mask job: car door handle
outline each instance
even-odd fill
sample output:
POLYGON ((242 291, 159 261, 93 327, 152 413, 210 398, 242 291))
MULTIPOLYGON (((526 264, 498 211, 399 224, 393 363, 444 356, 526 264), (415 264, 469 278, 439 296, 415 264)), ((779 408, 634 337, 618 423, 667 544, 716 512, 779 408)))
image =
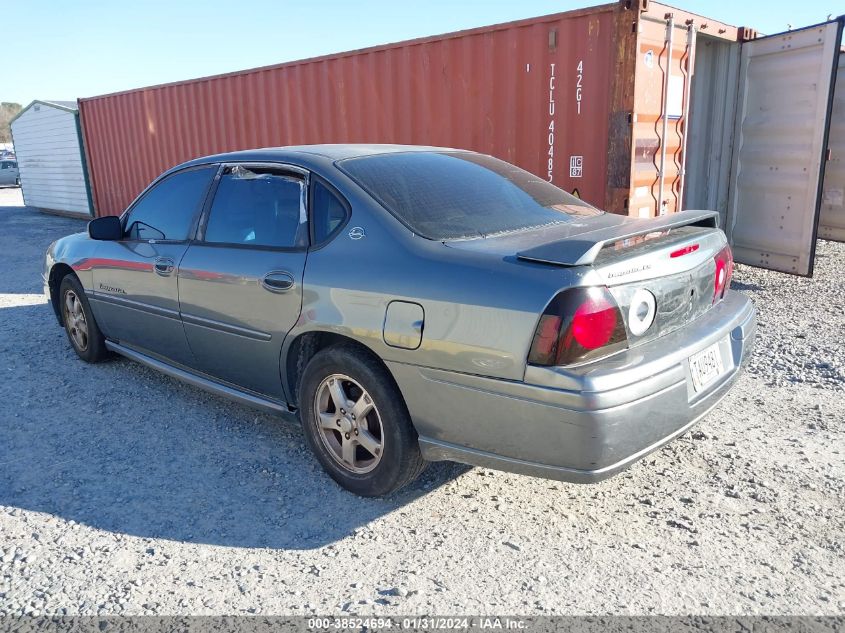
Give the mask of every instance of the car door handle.
POLYGON ((280 293, 285 292, 293 288, 295 284, 293 276, 289 273, 285 271, 271 271, 264 276, 261 283, 264 288, 271 292, 280 293))
POLYGON ((173 259, 160 257, 155 259, 154 264, 154 270, 158 275, 163 276, 169 276, 173 271, 175 267, 173 259))

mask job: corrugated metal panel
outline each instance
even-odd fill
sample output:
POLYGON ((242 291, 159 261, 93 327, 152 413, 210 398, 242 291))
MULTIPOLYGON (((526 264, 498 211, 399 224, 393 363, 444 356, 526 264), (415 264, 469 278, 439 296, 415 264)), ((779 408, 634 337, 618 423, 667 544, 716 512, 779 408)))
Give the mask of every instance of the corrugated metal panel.
MULTIPOLYGON (((427 144, 472 149, 508 160, 594 203, 617 212, 629 213, 628 199, 641 185, 633 154, 637 139, 647 140, 647 134, 637 132, 632 140, 632 120, 642 107, 644 117, 659 115, 649 99, 661 90, 658 74, 637 74, 640 11, 637 2, 624 2, 275 66, 80 100, 80 110, 97 214, 117 214, 160 172, 190 158, 224 151, 282 145, 350 142, 427 144)), ((674 170, 667 177, 671 187, 679 186, 679 134, 674 128, 669 143, 674 170)), ((712 22, 706 25, 726 39, 736 35, 736 29, 712 22)), ((644 15, 660 14, 669 8, 651 1, 644 15)), ((679 20, 699 17, 679 12, 679 20)))
POLYGON ((21 184, 25 203, 30 206, 56 211, 89 215, 90 211, 76 115, 69 107, 55 107, 45 102, 36 102, 26 109, 12 122, 11 127, 20 172, 21 184))
POLYGON ((629 12, 621 11, 617 13, 617 36, 615 41, 617 65, 613 80, 611 132, 608 142, 608 162, 607 209, 636 216, 650 217, 658 214, 658 199, 660 195, 660 168, 665 69, 669 58, 666 43, 667 21, 671 15, 674 23, 672 52, 670 65, 671 89, 666 101, 670 106, 667 116, 666 163, 664 167, 664 212, 671 213, 679 209, 677 201, 682 192, 683 142, 686 124, 683 116, 677 116, 677 111, 686 111, 687 87, 695 70, 694 48, 687 45, 689 27, 713 39, 734 42, 738 36, 738 28, 701 16, 649 0, 633 0, 627 4, 644 6, 633 21, 629 12))
POLYGON ((741 53, 740 88, 732 172, 734 180, 731 188, 728 225, 736 261, 794 274, 811 275, 813 269, 822 165, 827 141, 826 126, 834 66, 841 38, 841 23, 837 21, 771 36, 744 44, 741 53))
MULTIPOLYGON (((696 36, 700 33, 719 40, 737 41, 738 28, 704 17, 652 2, 639 21, 636 54, 633 139, 632 174, 629 207, 629 214, 638 217, 652 217, 682 210, 684 164, 686 160, 684 142, 689 114, 692 83, 695 67, 696 36), (672 44, 670 53, 667 37, 672 23, 672 44), (664 120, 666 124, 666 138, 663 137, 664 120)), ((731 128, 730 123, 724 123, 724 127, 731 128)))
POLYGON ((845 241, 845 49, 840 55, 830 127, 828 146, 830 150, 830 158, 826 166, 822 203, 820 215, 819 237, 839 241, 845 241))
POLYGON ((738 82, 739 56, 739 43, 721 41, 707 36, 698 36, 695 54, 695 71, 693 79, 689 119, 689 134, 685 164, 684 208, 718 210, 721 215, 720 225, 724 226, 727 215, 731 170, 731 161, 738 82))
POLYGON ((613 74, 612 46, 614 4, 596 8, 290 64, 79 100, 96 208, 99 214, 119 214, 142 188, 163 170, 191 158, 212 153, 257 147, 330 142, 372 142, 426 144, 467 148, 495 155, 548 178, 593 202, 604 205, 609 104, 608 79, 613 74))
POLYGON ((688 68, 690 50, 687 29, 684 24, 675 22, 670 56, 667 40, 667 21, 654 21, 649 19, 641 22, 637 51, 640 61, 637 65, 635 103, 633 177, 629 213, 638 217, 652 217, 680 210, 679 200, 682 159, 683 130, 686 107, 686 85, 691 80, 688 68), (663 171, 662 205, 658 206, 661 193, 661 166, 663 171), (664 117, 667 125, 665 143, 663 137, 664 117), (667 65, 669 72, 668 83, 664 81, 667 65))

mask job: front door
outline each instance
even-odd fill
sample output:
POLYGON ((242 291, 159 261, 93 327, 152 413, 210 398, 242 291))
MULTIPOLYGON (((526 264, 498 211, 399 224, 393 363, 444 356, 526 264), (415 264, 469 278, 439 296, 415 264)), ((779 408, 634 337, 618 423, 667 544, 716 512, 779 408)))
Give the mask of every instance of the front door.
POLYGON ((130 208, 124 221, 124 239, 99 242, 94 258, 88 262, 93 273, 93 293, 90 299, 97 321, 108 338, 121 344, 185 365, 193 362, 179 314, 178 291, 178 268, 188 246, 188 241, 218 166, 206 166, 176 172, 154 185, 130 208))
POLYGON ((811 275, 812 271, 827 150, 830 111, 842 29, 841 20, 745 42, 741 49, 736 131, 727 227, 736 261, 799 275, 811 275))
POLYGON ((286 335, 299 318, 302 302, 302 281, 307 251, 306 197, 307 185, 305 173, 276 166, 239 164, 226 166, 219 179, 211 205, 201 223, 197 240, 188 247, 179 270, 179 299, 186 336, 196 361, 196 369, 220 380, 278 400, 284 400, 280 368, 281 347, 286 335))

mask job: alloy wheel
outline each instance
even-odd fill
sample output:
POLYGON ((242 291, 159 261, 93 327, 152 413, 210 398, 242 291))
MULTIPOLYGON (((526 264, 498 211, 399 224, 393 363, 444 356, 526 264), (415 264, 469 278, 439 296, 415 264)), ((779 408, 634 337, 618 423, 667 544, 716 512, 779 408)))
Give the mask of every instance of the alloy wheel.
POLYGON ((76 293, 72 290, 68 290, 65 295, 64 308, 64 320, 69 333, 74 343, 78 350, 83 352, 87 350, 88 346, 88 326, 82 304, 76 293))
POLYGON ((384 447, 384 432, 379 412, 371 396, 359 383, 348 376, 340 374, 331 374, 323 380, 316 391, 314 406, 314 416, 319 436, 324 446, 335 461, 346 470, 359 474, 369 473, 377 467, 383 455, 384 447))

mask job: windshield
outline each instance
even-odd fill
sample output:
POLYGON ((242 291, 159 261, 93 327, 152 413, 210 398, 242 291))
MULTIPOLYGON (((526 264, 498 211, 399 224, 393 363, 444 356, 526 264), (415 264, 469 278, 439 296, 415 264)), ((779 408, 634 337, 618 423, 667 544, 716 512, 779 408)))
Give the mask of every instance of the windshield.
POLYGON ((342 160, 337 165, 395 216, 417 234, 433 240, 445 240, 487 236, 571 222, 578 216, 595 216, 602 212, 544 180, 506 162, 484 155, 466 152, 409 152, 375 155, 342 160))

